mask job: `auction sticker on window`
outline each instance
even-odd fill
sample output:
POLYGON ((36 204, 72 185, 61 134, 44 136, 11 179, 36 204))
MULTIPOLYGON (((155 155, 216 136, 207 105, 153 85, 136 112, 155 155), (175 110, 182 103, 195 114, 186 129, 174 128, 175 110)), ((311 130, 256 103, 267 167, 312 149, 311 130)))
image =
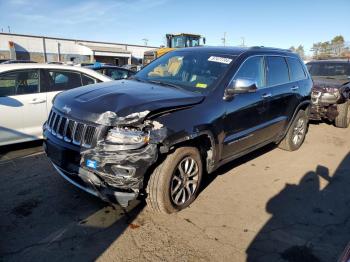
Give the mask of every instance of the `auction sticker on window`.
POLYGON ((229 64, 232 60, 233 59, 222 57, 212 56, 208 58, 208 61, 216 62, 220 63, 229 64))

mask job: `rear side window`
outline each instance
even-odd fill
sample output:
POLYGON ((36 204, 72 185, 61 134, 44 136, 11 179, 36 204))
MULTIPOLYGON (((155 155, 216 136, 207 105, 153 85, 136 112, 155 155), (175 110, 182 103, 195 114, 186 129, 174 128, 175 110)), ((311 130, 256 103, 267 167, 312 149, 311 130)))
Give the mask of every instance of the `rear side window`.
POLYGON ((84 74, 82 74, 82 81, 83 85, 87 85, 96 83, 96 80, 95 79, 84 74))
POLYGON ((269 86, 272 86, 281 84, 289 82, 289 74, 287 64, 284 58, 285 57, 273 56, 268 56, 267 58, 266 56, 267 64, 267 82, 269 86))
POLYGON ((251 80, 256 81, 258 89, 264 86, 265 85, 264 72, 264 62, 263 57, 256 56, 258 57, 253 57, 249 58, 244 62, 234 78, 234 80, 242 78, 251 80))
POLYGON ((82 86, 81 76, 80 73, 74 72, 65 71, 53 70, 48 70, 49 79, 50 85, 50 91, 59 91, 71 89, 77 87, 82 86))
POLYGON ((294 81, 296 81, 301 80, 306 78, 305 71, 304 73, 303 67, 299 59, 288 57, 287 56, 287 60, 289 67, 291 80, 294 81))
POLYGON ((22 71, 18 71, 9 73, 5 73, 0 76, 0 96, 8 96, 28 94, 39 93, 39 70, 24 70, 22 71))
POLYGON ((109 68, 104 71, 107 73, 105 74, 115 80, 123 79, 128 78, 128 71, 119 69, 115 69, 109 68))

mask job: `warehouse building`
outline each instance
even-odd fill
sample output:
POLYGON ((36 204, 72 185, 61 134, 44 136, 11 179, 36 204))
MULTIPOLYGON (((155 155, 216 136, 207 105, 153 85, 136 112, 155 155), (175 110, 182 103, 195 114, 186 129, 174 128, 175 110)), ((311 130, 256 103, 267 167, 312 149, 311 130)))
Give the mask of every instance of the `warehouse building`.
POLYGON ((81 40, 58 38, 42 36, 27 35, 7 33, 0 33, 0 59, 31 60, 37 62, 72 62, 77 64, 87 62, 98 62, 109 63, 117 65, 134 64, 139 64, 145 51, 155 49, 156 47, 137 45, 104 42, 81 40))

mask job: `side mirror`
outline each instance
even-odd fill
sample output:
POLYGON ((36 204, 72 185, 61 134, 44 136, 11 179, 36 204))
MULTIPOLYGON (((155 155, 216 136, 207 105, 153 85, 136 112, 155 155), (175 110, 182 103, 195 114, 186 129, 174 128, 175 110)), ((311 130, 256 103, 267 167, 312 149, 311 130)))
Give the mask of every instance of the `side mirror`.
POLYGON ((255 80, 248 78, 238 78, 238 79, 231 81, 227 88, 226 88, 224 96, 224 99, 227 99, 232 97, 237 94, 247 93, 256 92, 257 88, 257 84, 255 80))

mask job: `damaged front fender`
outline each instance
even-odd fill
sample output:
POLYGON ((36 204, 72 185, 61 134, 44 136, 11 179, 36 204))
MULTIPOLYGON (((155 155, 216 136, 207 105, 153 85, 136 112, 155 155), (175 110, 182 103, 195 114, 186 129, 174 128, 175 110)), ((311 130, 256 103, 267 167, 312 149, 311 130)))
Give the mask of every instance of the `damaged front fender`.
POLYGON ((109 111, 100 116, 99 123, 111 126, 111 130, 123 130, 124 134, 129 132, 132 134, 137 133, 133 130, 138 129, 138 134, 141 132, 145 134, 145 139, 142 143, 128 144, 122 142, 123 136, 117 136, 116 142, 108 138, 110 131, 108 132, 107 137, 98 142, 94 148, 88 149, 81 152, 81 167, 94 173, 107 185, 119 189, 129 191, 138 192, 143 186, 144 177, 149 167, 157 161, 158 157, 159 145, 163 142, 167 135, 167 129, 159 122, 152 120, 145 120, 145 117, 150 113, 147 111, 136 113, 123 117, 119 117, 114 113, 109 111))

